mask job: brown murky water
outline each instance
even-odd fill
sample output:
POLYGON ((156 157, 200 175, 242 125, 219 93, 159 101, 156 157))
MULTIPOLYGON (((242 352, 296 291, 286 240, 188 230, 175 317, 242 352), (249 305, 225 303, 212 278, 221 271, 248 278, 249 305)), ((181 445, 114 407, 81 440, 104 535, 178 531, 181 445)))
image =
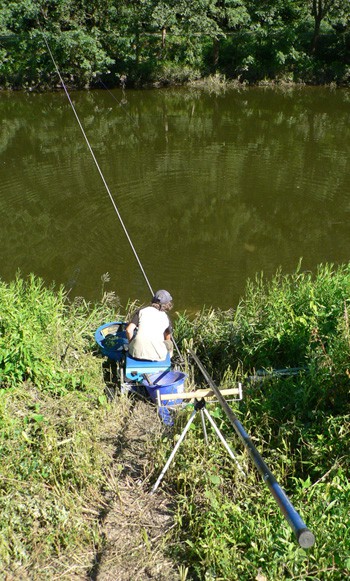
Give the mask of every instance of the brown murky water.
MULTIPOLYGON (((197 309, 204 305, 225 308, 236 305, 244 290, 247 278, 263 271, 269 278, 280 265, 284 273, 293 272, 302 256, 302 268, 314 271, 320 262, 348 262, 350 246, 350 139, 350 91, 318 88, 299 88, 284 90, 257 88, 213 94, 191 89, 120 91, 99 91, 72 93, 75 106, 116 203, 153 288, 167 288, 173 293, 176 309, 197 309)), ((32 271, 46 280, 73 286, 72 293, 94 300, 101 296, 101 276, 107 272, 111 275, 106 290, 114 290, 124 305, 128 298, 148 300, 149 292, 64 93, 48 94, 0 93, 1 134, 0 145, 1 278, 9 282, 19 268, 23 275, 32 271)))

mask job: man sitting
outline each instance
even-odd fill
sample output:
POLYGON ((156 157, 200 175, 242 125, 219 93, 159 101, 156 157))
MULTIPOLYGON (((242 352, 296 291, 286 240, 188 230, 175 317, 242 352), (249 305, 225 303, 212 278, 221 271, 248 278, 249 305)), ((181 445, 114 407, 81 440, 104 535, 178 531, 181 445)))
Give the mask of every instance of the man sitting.
POLYGON ((172 307, 172 298, 169 292, 165 290, 158 290, 155 294, 150 305, 139 309, 135 312, 126 328, 126 332, 129 343, 129 354, 134 358, 143 360, 158 361, 162 361, 166 359, 168 351, 172 357, 173 351, 173 344, 171 340, 172 326, 167 313, 172 307))

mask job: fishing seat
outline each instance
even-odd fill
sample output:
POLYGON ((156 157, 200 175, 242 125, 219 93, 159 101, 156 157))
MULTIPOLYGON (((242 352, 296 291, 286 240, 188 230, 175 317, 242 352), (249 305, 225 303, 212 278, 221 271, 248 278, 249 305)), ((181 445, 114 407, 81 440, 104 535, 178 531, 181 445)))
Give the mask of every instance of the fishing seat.
POLYGON ((115 370, 118 378, 121 390, 127 392, 131 390, 138 390, 147 375, 158 374, 171 370, 171 362, 170 353, 167 353, 165 360, 159 361, 142 360, 132 357, 128 352, 128 341, 125 329, 128 323, 123 321, 116 321, 103 324, 95 331, 95 339, 103 355, 116 364, 115 370))
POLYGON ((171 368, 171 362, 170 355, 168 352, 166 359, 161 361, 155 361, 143 360, 132 357, 128 352, 125 352, 125 363, 124 367, 125 379, 134 382, 142 382, 144 379, 144 375, 147 374, 160 373, 164 371, 169 371, 171 368))

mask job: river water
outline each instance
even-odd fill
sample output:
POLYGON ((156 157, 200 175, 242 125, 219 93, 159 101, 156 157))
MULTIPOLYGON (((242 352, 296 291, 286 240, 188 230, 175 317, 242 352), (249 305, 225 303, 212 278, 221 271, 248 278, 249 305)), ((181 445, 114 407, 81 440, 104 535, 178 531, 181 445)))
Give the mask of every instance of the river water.
MULTIPOLYGON (((152 287, 168 289, 173 295, 176 309, 193 311, 204 306, 227 308, 235 306, 244 292, 246 281, 262 271, 269 279, 280 266, 284 273, 294 272, 302 257, 302 269, 315 271, 319 263, 330 262, 337 264, 349 261, 350 237, 350 90, 299 87, 287 89, 253 88, 212 93, 186 88, 133 91, 105 90, 72 93, 72 99, 107 183, 152 287)), ((149 300, 150 293, 64 93, 32 94, 1 92, 0 97, 1 126, 0 145, 1 279, 10 281, 18 270, 24 275, 33 272, 51 283, 63 284, 88 300, 99 300, 102 290, 101 276, 110 273, 104 290, 115 291, 124 305, 130 299, 149 300)))

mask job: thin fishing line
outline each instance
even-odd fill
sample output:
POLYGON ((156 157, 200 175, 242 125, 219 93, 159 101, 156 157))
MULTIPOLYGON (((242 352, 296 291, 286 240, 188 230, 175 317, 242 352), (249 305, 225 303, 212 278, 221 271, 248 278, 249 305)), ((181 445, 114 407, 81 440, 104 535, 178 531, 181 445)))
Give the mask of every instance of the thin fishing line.
POLYGON ((149 289, 153 297, 154 296, 154 292, 143 267, 139 257, 133 244, 123 220, 116 204, 111 193, 95 155, 85 132, 70 96, 59 70, 50 48, 45 35, 39 23, 45 44, 49 53, 64 90, 80 128, 90 152, 107 192, 129 243, 149 289))
MULTIPOLYGON (((123 220, 111 193, 95 155, 85 132, 65 84, 58 68, 45 35, 42 29, 40 22, 38 22, 40 28, 43 36, 44 41, 62 85, 77 121, 82 133, 93 159, 110 199, 117 215, 124 232, 131 247, 134 255, 140 268, 152 296, 154 296, 154 292, 131 239, 123 220)), ((181 361, 184 361, 175 340, 173 339, 174 344, 181 361)))

